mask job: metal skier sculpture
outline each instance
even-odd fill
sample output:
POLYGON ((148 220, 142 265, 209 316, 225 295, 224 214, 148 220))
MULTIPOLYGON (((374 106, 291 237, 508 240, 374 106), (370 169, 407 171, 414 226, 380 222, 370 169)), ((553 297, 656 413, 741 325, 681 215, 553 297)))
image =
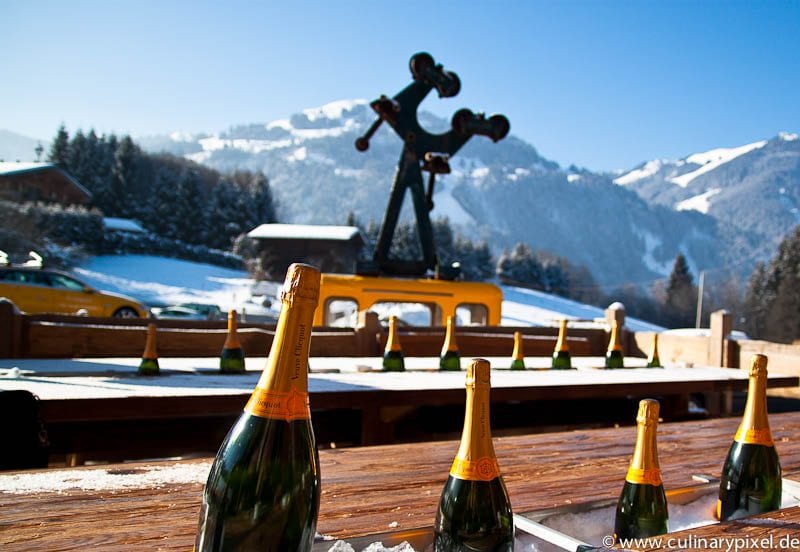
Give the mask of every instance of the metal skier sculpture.
POLYGON ((440 97, 454 97, 460 90, 460 80, 454 72, 444 70, 427 52, 412 55, 409 66, 414 81, 390 99, 383 95, 369 104, 379 117, 355 143, 356 149, 363 152, 369 148, 369 140, 384 121, 392 127, 404 143, 387 208, 371 263, 367 266, 359 266, 359 273, 399 275, 422 275, 430 270, 444 278, 455 278, 458 271, 439 266, 429 213, 433 208, 435 174, 450 174, 449 159, 475 134, 487 136, 495 143, 508 135, 510 125, 506 117, 498 114, 486 118, 483 113, 474 113, 468 109, 458 110, 452 117, 451 130, 442 134, 431 134, 420 126, 417 116, 418 107, 430 91, 435 88, 440 97), (389 251, 396 228, 406 189, 410 191, 413 202, 423 260, 394 260, 389 258, 389 251), (421 171, 430 173, 426 192, 421 171))

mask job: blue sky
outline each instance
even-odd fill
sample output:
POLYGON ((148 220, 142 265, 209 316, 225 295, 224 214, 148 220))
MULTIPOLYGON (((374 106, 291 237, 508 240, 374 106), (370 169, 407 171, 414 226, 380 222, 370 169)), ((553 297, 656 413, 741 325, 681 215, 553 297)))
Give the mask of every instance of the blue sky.
POLYGON ((654 157, 676 158, 716 147, 741 145, 776 135, 781 130, 800 132, 800 1, 519 1, 453 2, 327 0, 323 1, 69 1, 0 0, 0 127, 49 141, 62 121, 71 132, 79 128, 137 136, 175 131, 216 132, 235 124, 270 121, 338 99, 392 95, 409 82, 408 59, 416 51, 427 51, 461 78, 462 90, 458 97, 442 100, 431 94, 423 106, 447 118, 460 107, 507 114, 514 133, 533 144, 545 156, 567 166, 571 163, 597 170, 628 168, 654 157))

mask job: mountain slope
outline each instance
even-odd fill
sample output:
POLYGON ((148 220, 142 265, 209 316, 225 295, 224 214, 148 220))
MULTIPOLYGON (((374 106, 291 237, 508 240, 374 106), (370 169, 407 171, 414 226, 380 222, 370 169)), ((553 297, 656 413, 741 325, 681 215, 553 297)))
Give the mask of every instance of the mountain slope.
MULTIPOLYGON (((728 263, 730 250, 738 253, 751 247, 752 236, 732 233, 718 220, 694 211, 681 212, 660 205, 650 206, 636 192, 614 184, 607 176, 575 169, 566 171, 540 155, 533 146, 511 135, 497 144, 477 135, 451 160, 452 173, 437 179, 432 218, 448 216, 457 230, 469 237, 487 239, 497 254, 523 240, 534 248, 549 250, 588 267, 599 282, 610 286, 630 282, 645 283, 668 275, 677 252, 685 254, 693 271, 728 263)), ((371 140, 368 152, 358 153, 352 144, 375 118, 365 100, 335 102, 270 123, 238 126, 221 133, 197 136, 174 135, 139 140, 147 148, 174 152, 221 170, 248 169, 266 172, 278 202, 279 220, 298 223, 341 224, 351 210, 362 222, 382 220, 402 143, 390 128, 381 128, 371 140)), ((421 124, 432 132, 443 132, 450 123, 426 113, 420 115, 421 124)), ((411 218, 410 201, 405 201, 403 217, 411 218)))
POLYGON ((733 148, 721 148, 691 155, 677 161, 656 160, 650 161, 614 179, 615 183, 634 191, 648 203, 662 205, 679 210, 695 210, 710 215, 719 221, 735 223, 737 229, 754 235, 758 244, 755 256, 770 256, 780 240, 800 222, 800 141, 797 134, 780 133, 777 137, 733 148))

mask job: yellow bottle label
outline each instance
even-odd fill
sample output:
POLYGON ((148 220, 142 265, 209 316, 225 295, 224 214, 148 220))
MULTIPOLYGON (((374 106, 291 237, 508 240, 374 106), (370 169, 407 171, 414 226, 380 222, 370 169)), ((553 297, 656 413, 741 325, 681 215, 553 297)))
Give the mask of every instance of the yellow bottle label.
POLYGON ((512 360, 524 360, 523 338, 521 332, 514 332, 514 346, 512 354, 512 360))
POLYGON ((271 391, 261 387, 256 387, 244 410, 252 415, 268 419, 290 421, 301 419, 310 419, 310 406, 308 393, 300 392, 294 387, 288 392, 271 391))
POLYGON ((745 429, 741 427, 737 431, 734 440, 740 443, 747 444, 753 444, 767 446, 771 447, 775 445, 769 428, 759 429, 745 429))
POLYGON ((453 316, 448 316, 447 320, 446 333, 445 340, 441 352, 442 357, 446 352, 457 352, 458 350, 455 333, 455 322, 453 316))
POLYGON ((459 479, 474 481, 490 481, 500 475, 499 466, 495 457, 483 457, 476 461, 470 461, 462 458, 456 457, 453 463, 449 474, 459 479))
POLYGON ((240 349, 241 345, 238 338, 237 327, 237 314, 235 310, 230 310, 228 317, 228 330, 225 342, 223 348, 228 349, 240 349))
POLYGON ((395 316, 391 316, 389 324, 389 333, 385 350, 387 352, 391 351, 396 352, 402 351, 397 333, 397 319, 395 316))
POLYGON ((147 328, 145 349, 142 356, 143 359, 152 360, 159 358, 158 357, 156 341, 157 343, 157 325, 150 323, 147 328))
POLYGON ((563 319, 560 323, 559 333, 557 341, 554 352, 568 352, 569 348, 567 342, 567 321, 563 319))
POLYGON ((644 484, 658 486, 662 484, 661 473, 659 469, 642 469, 630 467, 628 470, 626 477, 626 481, 636 484, 644 484))
POLYGON ((620 340, 620 330, 616 321, 612 323, 611 333, 608 347, 607 352, 616 351, 622 351, 622 346, 620 340))

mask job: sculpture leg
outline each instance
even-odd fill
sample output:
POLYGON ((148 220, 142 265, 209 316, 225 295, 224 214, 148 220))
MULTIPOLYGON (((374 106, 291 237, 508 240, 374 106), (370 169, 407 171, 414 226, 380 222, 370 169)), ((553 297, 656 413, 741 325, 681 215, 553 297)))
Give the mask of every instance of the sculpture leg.
POLYGON ((397 224, 405 193, 410 181, 413 177, 413 170, 416 166, 416 172, 419 173, 419 162, 414 154, 403 148, 392 188, 373 257, 374 262, 379 266, 383 265, 389 259, 389 252, 397 224))

